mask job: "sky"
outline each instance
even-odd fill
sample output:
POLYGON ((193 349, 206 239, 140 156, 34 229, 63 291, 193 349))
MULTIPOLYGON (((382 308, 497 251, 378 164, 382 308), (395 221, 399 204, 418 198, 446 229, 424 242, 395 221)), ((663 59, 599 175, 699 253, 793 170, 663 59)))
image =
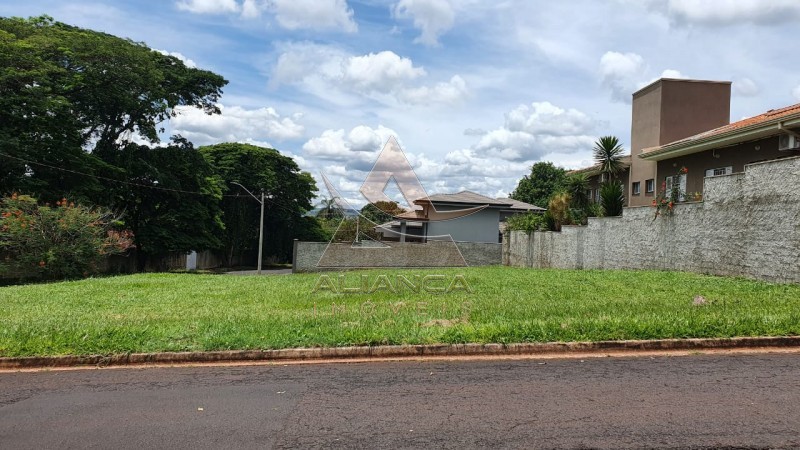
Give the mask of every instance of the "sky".
POLYGON ((274 148, 292 157, 318 180, 321 196, 327 195, 320 173, 324 173, 352 206, 366 203, 358 190, 389 136, 396 137, 429 195, 469 190, 493 197, 506 197, 535 162, 548 161, 569 169, 592 165, 592 144, 599 136, 616 135, 627 149, 630 141, 631 93, 661 77, 732 81, 731 120, 737 120, 800 101, 800 61, 793 56, 795 33, 800 21, 800 1, 794 0, 358 0, 140 0, 136 1, 2 0, 0 16, 32 16, 48 14, 56 20, 125 37, 181 58, 186 64, 219 73, 229 81, 220 100, 221 115, 211 116, 186 108, 167 125, 167 135, 180 134, 198 146, 223 142, 245 142, 274 148))

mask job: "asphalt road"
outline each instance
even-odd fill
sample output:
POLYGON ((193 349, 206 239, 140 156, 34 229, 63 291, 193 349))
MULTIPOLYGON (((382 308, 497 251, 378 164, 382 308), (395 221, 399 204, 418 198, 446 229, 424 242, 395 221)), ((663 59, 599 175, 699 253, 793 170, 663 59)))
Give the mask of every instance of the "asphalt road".
POLYGON ((750 355, 526 360, 345 363, 314 365, 114 369, 0 374, 0 447, 10 449, 37 448, 341 448, 461 448, 490 447, 515 448, 719 448, 800 448, 800 353, 750 355))

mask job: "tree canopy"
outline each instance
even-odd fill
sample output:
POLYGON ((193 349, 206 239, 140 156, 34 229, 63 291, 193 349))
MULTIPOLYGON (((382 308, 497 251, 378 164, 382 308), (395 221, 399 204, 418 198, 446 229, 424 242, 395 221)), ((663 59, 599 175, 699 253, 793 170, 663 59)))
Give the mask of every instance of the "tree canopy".
POLYGON ((145 44, 57 22, 46 16, 27 19, 0 17, 0 150, 5 155, 0 173, 0 192, 22 191, 36 195, 40 200, 52 201, 66 195, 96 202, 103 202, 106 185, 85 174, 113 177, 121 173, 108 163, 112 153, 125 148, 135 134, 152 143, 158 143, 161 123, 174 115, 177 106, 194 106, 210 114, 219 112, 216 103, 227 81, 212 72, 187 67, 179 59, 151 50, 145 44))
POLYGON ((222 227, 220 204, 222 189, 207 163, 190 143, 177 136, 168 145, 158 145, 163 122, 174 116, 178 107, 196 107, 210 114, 220 113, 217 102, 227 81, 213 72, 188 67, 178 59, 148 48, 145 44, 61 23, 47 16, 28 18, 0 18, 0 194, 21 193, 31 195, 41 202, 52 202, 65 197, 87 204, 101 205, 119 213, 124 226, 133 231, 140 268, 147 257, 174 251, 204 250, 221 246, 218 234, 222 227), (154 146, 132 143, 137 138, 154 146))
POLYGON ((566 176, 566 170, 556 166, 551 162, 537 162, 532 166, 530 175, 526 175, 517 185, 510 198, 546 208, 553 194, 563 189, 566 176))
POLYGON ((382 224, 391 220, 393 216, 405 212, 405 209, 401 208, 395 201, 380 201, 375 203, 369 203, 360 210, 361 215, 378 225, 382 224))
POLYGON ((267 197, 265 204, 265 256, 281 261, 291 260, 293 239, 325 240, 323 233, 316 219, 302 216, 312 207, 311 202, 317 189, 314 180, 309 173, 301 171, 294 160, 273 149, 238 143, 223 143, 199 148, 199 150, 220 181, 227 195, 222 202, 223 220, 226 228, 216 233, 223 244, 224 253, 228 263, 254 257, 257 253, 260 206, 248 193, 234 183, 239 183, 257 196, 263 191, 267 197))

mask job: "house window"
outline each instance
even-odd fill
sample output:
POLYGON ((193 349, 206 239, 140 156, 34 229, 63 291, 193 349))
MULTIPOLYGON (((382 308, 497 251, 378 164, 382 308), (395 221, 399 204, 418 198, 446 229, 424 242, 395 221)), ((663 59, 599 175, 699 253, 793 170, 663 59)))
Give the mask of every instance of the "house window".
POLYGON ((646 180, 646 193, 653 193, 655 189, 654 179, 650 179, 646 180))
POLYGON ((677 175, 665 177, 665 184, 667 193, 672 193, 673 186, 677 185, 678 189, 678 201, 685 201, 686 185, 686 173, 677 175))
POLYGON ((634 182, 632 185, 632 194, 635 195, 640 195, 640 182, 634 182))
POLYGON ((717 168, 713 169, 709 169, 705 171, 705 176, 708 177, 712 177, 726 175, 733 173, 732 169, 732 165, 727 167, 717 168))

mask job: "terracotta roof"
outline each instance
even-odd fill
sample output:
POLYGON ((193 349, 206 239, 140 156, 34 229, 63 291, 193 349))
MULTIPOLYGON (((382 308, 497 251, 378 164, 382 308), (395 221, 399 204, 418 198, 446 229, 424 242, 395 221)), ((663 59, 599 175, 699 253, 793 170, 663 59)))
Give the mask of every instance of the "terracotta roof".
POLYGON ((777 109, 770 110, 762 114, 751 117, 710 130, 682 139, 660 146, 652 147, 643 149, 643 154, 657 152, 663 149, 683 146, 725 134, 731 133, 735 134, 736 131, 780 121, 782 119, 797 115, 800 115, 800 103, 777 109))

